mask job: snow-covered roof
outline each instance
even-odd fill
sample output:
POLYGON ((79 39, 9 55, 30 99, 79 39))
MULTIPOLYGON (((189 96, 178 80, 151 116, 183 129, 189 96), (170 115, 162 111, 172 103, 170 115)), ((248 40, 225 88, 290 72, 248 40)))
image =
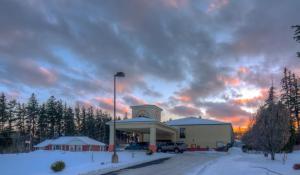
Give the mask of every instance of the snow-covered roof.
POLYGON ((53 140, 54 139, 47 139, 42 142, 34 146, 35 147, 45 147, 49 145, 50 145, 53 140))
POLYGON ((231 123, 227 123, 214 120, 198 118, 194 117, 188 117, 179 119, 173 120, 171 120, 167 122, 166 123, 166 124, 171 126, 186 125, 216 125, 229 124, 231 123))
POLYGON ((94 145, 100 145, 104 146, 105 144, 101 142, 95 140, 85 136, 62 136, 64 137, 60 137, 52 141, 51 144, 56 145, 60 145, 67 144, 72 145, 72 143, 77 145, 77 144, 79 145, 83 144, 94 145))
POLYGON ((91 145, 96 145, 105 146, 105 144, 101 142, 95 140, 85 136, 63 136, 56 139, 49 139, 42 142, 34 146, 35 147, 44 147, 51 144, 52 145, 86 145, 84 144, 91 145))
MULTIPOLYGON (((122 120, 116 120, 116 123, 129 123, 144 122, 153 122, 157 121, 156 119, 145 117, 134 117, 134 118, 122 120)), ((113 123, 113 121, 109 121, 111 122, 107 122, 109 123, 113 123)))

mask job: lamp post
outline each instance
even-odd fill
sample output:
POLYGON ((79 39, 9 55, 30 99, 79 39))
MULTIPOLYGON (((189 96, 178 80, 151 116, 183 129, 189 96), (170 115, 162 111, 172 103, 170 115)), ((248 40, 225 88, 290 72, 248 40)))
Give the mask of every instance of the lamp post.
POLYGON ((125 74, 122 72, 117 72, 114 76, 114 124, 113 122, 114 135, 113 152, 114 152, 112 156, 112 163, 118 163, 118 156, 116 152, 116 78, 119 77, 125 77, 125 74))

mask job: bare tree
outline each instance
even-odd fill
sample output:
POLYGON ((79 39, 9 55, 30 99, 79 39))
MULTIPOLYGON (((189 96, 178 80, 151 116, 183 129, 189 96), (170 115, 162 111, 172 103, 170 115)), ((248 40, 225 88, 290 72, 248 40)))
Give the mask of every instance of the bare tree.
POLYGON ((257 121, 254 127, 253 127, 255 135, 256 135, 257 139, 255 143, 264 151, 271 154, 271 159, 275 161, 275 153, 281 151, 288 141, 289 139, 290 134, 289 129, 289 123, 288 112, 284 105, 280 102, 276 104, 275 103, 270 105, 261 107, 259 112, 258 115, 257 121))
POLYGON ((281 151, 284 147, 288 141, 290 137, 290 121, 288 109, 286 107, 281 101, 276 102, 276 96, 274 93, 274 87, 272 86, 269 91, 269 96, 266 101, 264 105, 259 108, 256 115, 255 120, 253 120, 253 124, 249 130, 245 135, 243 140, 246 141, 245 143, 255 149, 258 149, 270 154, 271 154, 271 159, 275 161, 275 153, 281 151))

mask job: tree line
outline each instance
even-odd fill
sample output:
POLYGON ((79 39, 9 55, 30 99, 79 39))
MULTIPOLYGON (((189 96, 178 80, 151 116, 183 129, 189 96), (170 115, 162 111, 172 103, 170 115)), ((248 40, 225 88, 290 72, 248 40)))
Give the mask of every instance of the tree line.
MULTIPOLYGON (((295 29, 294 34, 294 38, 299 44, 300 42, 300 25, 296 25, 291 27, 294 29, 295 29)), ((300 52, 297 52, 298 57, 300 58, 300 52)))
POLYGON ((87 136, 108 144, 109 134, 109 129, 106 123, 112 119, 109 114, 102 111, 102 110, 93 108, 93 106, 86 107, 86 106, 77 104, 74 108, 68 105, 61 100, 57 100, 53 95, 44 103, 39 103, 35 94, 32 94, 27 103, 21 103, 14 99, 9 101, 3 92, 0 96, 0 152, 19 152, 31 149, 33 145, 38 143, 46 139, 52 139, 61 136, 87 136))
POLYGON ((295 144, 299 144, 300 138, 299 139, 300 133, 300 89, 299 78, 292 72, 285 67, 283 73, 283 77, 281 80, 281 86, 280 95, 276 95, 275 89, 273 85, 270 88, 269 92, 268 97, 265 102, 258 110, 248 130, 242 139, 245 144, 252 149, 260 150, 264 152, 266 155, 270 154, 273 161, 275 158, 275 153, 283 151, 288 152, 293 151, 293 147, 295 144))

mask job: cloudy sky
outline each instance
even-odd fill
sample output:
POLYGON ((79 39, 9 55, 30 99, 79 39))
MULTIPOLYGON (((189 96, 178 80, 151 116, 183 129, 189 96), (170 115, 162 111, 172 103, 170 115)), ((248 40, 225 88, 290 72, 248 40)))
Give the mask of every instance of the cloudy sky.
POLYGON ((284 66, 296 72, 300 64, 300 60, 295 57, 299 46, 293 39, 292 25, 300 24, 299 13, 300 1, 296 0, 151 0, 81 0, 0 0, 0 90, 11 97, 26 101, 32 92, 36 93, 40 101, 45 101, 51 94, 73 105, 77 102, 99 106, 105 110, 110 111, 112 107, 112 94, 113 76, 116 71, 126 72, 126 77, 118 80, 118 114, 123 116, 126 111, 130 112, 129 106, 146 103, 155 104, 164 109, 163 120, 188 116, 198 116, 232 122, 236 126, 245 126, 249 118, 264 98, 272 79, 277 87, 284 66))

